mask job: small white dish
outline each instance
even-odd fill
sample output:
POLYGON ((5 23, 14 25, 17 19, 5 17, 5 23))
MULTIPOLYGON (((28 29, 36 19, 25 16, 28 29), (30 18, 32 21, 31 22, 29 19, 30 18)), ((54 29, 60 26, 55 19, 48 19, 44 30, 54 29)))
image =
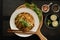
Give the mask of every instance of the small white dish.
POLYGON ((49 5, 45 4, 42 6, 42 11, 45 13, 47 13, 50 9, 49 5))
POLYGON ((54 4, 53 6, 52 4, 52 8, 53 12, 59 12, 59 5, 58 4, 54 4), (56 9, 55 5, 56 7, 57 5, 57 10, 54 10, 54 7, 56 9))
MULTIPOLYGON (((34 25, 35 25, 30 31, 36 32, 39 26, 39 22, 40 24, 39 19, 36 13, 32 10, 28 8, 22 8, 15 10, 12 14, 10 20, 10 26, 11 30, 19 30, 16 26, 14 22, 16 17, 19 13, 26 12, 32 15, 34 19, 34 25)), ((32 35, 33 34, 24 34, 14 33, 17 35, 21 37, 28 37, 32 35)))
POLYGON ((49 12, 50 8, 50 5, 52 5, 52 1, 51 3, 47 4, 49 5, 45 4, 42 6, 42 11, 45 13, 49 12))

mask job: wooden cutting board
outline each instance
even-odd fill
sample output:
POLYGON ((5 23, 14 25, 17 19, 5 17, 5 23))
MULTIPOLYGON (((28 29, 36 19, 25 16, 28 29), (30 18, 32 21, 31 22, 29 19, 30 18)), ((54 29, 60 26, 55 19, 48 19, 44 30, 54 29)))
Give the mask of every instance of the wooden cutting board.
MULTIPOLYGON (((42 16, 42 21, 41 19, 39 27, 36 32, 37 33, 33 33, 37 35, 38 35, 41 40, 47 40, 47 38, 42 34, 40 30, 43 24, 43 14, 42 16)), ((26 7, 24 3, 23 5, 19 5, 21 6, 17 7, 16 11, 17 10, 21 8, 26 7)))

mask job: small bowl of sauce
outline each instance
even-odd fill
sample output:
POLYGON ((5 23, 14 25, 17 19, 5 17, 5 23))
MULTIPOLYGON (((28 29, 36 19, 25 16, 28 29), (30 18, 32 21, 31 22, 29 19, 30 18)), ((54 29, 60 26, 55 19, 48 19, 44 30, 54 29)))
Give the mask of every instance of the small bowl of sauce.
POLYGON ((59 5, 58 4, 54 4, 53 6, 52 4, 52 8, 53 12, 59 12, 59 5))
POLYGON ((49 12, 50 8, 50 6, 52 3, 52 2, 48 4, 44 4, 42 7, 42 11, 45 13, 49 12))
POLYGON ((46 4, 45 3, 42 7, 42 11, 45 13, 47 13, 49 11, 50 7, 46 4))

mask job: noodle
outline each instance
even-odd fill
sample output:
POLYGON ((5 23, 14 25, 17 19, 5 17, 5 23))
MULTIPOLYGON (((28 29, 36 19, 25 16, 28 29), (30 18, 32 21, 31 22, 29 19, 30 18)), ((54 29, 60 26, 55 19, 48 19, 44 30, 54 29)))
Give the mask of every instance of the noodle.
POLYGON ((21 31, 26 32, 30 30, 34 27, 34 20, 32 16, 33 15, 28 14, 30 13, 23 12, 23 13, 18 14, 16 18, 15 19, 15 24, 17 28, 21 31))

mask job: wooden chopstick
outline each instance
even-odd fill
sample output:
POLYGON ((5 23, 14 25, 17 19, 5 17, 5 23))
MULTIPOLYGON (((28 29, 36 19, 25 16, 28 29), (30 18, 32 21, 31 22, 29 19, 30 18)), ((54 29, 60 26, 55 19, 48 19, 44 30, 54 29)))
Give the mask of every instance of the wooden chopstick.
POLYGON ((14 30, 8 29, 8 32, 12 33, 16 33, 25 34, 34 34, 36 33, 31 31, 27 32, 23 32, 19 30, 14 30))

